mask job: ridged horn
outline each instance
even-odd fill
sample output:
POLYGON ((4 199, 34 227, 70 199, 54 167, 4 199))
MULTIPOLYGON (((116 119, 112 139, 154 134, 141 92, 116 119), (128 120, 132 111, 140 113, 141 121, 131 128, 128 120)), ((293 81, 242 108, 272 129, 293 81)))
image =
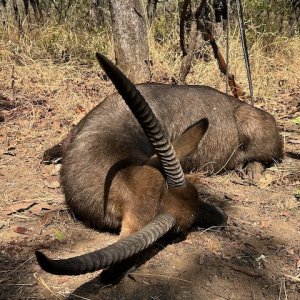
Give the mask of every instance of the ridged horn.
POLYGON ((96 52, 96 56, 102 68, 110 79, 138 121, 144 132, 151 143, 152 144, 159 159, 168 185, 170 186, 179 187, 185 185, 185 181, 183 171, 174 151, 173 147, 153 112, 144 98, 129 79, 109 60, 104 56, 96 52))
POLYGON ((165 213, 159 215, 152 221, 140 230, 137 232, 103 249, 76 257, 59 260, 52 260, 40 251, 36 251, 36 256, 39 264, 43 270, 56 275, 78 275, 96 271, 102 269, 106 268, 126 259, 140 252, 148 247, 172 228, 175 224, 175 218, 169 214, 165 213))

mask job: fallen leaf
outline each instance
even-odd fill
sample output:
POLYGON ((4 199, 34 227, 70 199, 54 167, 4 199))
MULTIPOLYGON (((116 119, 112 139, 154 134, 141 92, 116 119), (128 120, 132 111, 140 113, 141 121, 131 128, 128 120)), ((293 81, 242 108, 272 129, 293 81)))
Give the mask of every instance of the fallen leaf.
POLYGON ((292 248, 288 249, 287 248, 286 252, 291 255, 294 255, 295 254, 295 250, 292 248))
POLYGON ((57 280, 58 283, 61 284, 69 280, 70 278, 70 276, 59 276, 57 280))
POLYGON ((24 234, 29 230, 27 228, 23 227, 17 227, 14 229, 14 233, 15 232, 19 234, 24 234))
POLYGON ((53 219, 52 217, 52 213, 53 212, 49 211, 45 213, 41 218, 39 222, 41 226, 43 226, 51 224, 53 219))
POLYGON ((75 113, 78 114, 86 112, 85 111, 84 107, 78 104, 75 109, 75 113))
POLYGON ((46 203, 41 203, 37 204, 31 207, 29 210, 32 214, 39 215, 43 209, 46 210, 51 210, 51 205, 50 205, 46 203))
POLYGON ((53 121, 52 126, 53 129, 56 130, 60 130, 61 128, 61 122, 59 121, 53 121))
POLYGON ((36 204, 36 202, 18 202, 20 203, 16 203, 4 208, 2 211, 4 214, 9 215, 10 215, 17 212, 21 212, 27 210, 36 204))
POLYGON ((2 153, 5 155, 16 156, 16 153, 14 151, 16 150, 15 147, 10 147, 5 151, 2 153))
POLYGON ((258 183, 259 187, 263 189, 269 186, 274 180, 274 175, 268 174, 267 174, 261 178, 258 183))
POLYGON ((30 208, 30 211, 32 214, 39 215, 44 211, 51 211, 60 210, 64 207, 61 205, 50 205, 46 203, 40 203, 30 208))
POLYGON ((261 227, 264 228, 269 228, 271 224, 272 223, 268 220, 261 220, 261 227))
POLYGON ((300 125, 300 116, 298 117, 297 117, 291 120, 294 124, 299 125, 300 125))
POLYGON ((0 141, 1 145, 3 142, 4 144, 7 139, 7 137, 3 135, 0 135, 0 141))
POLYGON ((284 211, 279 215, 287 217, 289 216, 289 213, 286 211, 284 211))

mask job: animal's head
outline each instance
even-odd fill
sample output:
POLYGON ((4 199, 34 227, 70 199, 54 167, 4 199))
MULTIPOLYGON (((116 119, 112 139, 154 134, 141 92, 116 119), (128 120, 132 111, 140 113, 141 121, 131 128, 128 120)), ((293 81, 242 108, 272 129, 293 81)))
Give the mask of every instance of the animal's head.
POLYGON ((198 197, 197 188, 185 177, 179 161, 190 155, 196 150, 208 127, 208 121, 204 119, 191 126, 178 138, 171 144, 167 136, 162 129, 159 122, 144 98, 124 74, 105 57, 97 53, 97 58, 100 64, 119 92, 143 129, 145 134, 151 143, 156 154, 145 163, 161 171, 156 173, 159 178, 153 178, 150 184, 161 184, 157 188, 161 190, 161 195, 157 202, 159 206, 159 214, 146 226, 137 232, 121 240, 116 243, 98 251, 77 257, 63 260, 51 260, 42 253, 37 251, 36 255, 39 263, 44 270, 54 274, 76 275, 94 271, 108 267, 137 253, 148 247, 172 228, 185 229, 195 225, 224 225, 227 219, 226 215, 219 209, 201 201, 198 197))

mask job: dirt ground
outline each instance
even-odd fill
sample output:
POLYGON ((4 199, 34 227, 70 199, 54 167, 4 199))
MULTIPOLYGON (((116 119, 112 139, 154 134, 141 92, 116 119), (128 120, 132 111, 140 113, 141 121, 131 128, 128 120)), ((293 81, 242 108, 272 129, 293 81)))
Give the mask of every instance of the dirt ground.
MULTIPOLYGON (((136 270, 132 269, 119 284, 105 284, 100 272, 75 277, 67 276, 55 276, 42 271, 35 260, 34 251, 38 249, 44 251, 52 257, 59 258, 77 255, 104 247, 117 240, 117 236, 107 233, 100 233, 86 228, 74 219, 65 207, 59 181, 59 165, 41 165, 42 152, 60 140, 81 117, 111 91, 110 83, 99 80, 98 74, 83 72, 79 80, 62 80, 48 90, 43 86, 32 85, 32 89, 20 81, 13 88, 8 82, 0 81, 0 92, 7 95, 19 104, 16 108, 4 112, 5 122, 0 123, 0 293, 0 299, 213 299, 300 299, 300 163, 299 159, 300 145, 300 125, 291 121, 299 116, 300 91, 279 87, 271 99, 256 99, 256 106, 263 107, 277 118, 284 139, 285 151, 294 153, 293 158, 287 156, 282 164, 276 165, 253 178, 241 171, 207 177, 199 173, 190 174, 192 181, 196 183, 206 199, 222 206, 229 216, 229 225, 225 228, 195 229, 185 237, 161 240, 143 256, 144 261, 136 270), (66 94, 76 99, 71 103, 66 103, 66 94)), ((40 76, 35 82, 31 77, 32 84, 42 81, 40 76)), ((48 79, 43 77, 46 85, 48 79)))

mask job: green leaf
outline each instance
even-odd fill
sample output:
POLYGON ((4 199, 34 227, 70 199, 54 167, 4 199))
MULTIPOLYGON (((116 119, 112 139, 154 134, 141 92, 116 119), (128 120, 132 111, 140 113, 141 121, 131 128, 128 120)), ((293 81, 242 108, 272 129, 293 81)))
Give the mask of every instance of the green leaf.
POLYGON ((55 229, 54 235, 57 240, 61 241, 65 239, 64 233, 58 229, 55 229))
POLYGON ((300 125, 300 116, 297 117, 291 120, 294 124, 299 125, 300 125))

